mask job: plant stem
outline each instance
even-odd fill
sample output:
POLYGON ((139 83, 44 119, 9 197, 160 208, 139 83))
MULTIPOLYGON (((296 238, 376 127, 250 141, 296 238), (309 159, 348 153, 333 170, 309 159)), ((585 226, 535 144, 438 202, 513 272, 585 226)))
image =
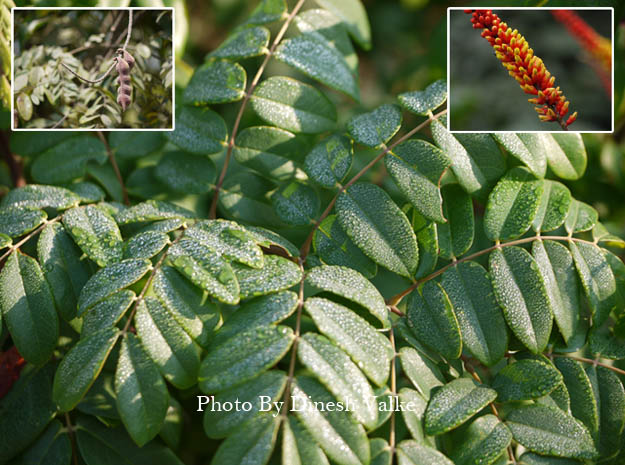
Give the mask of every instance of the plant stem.
POLYGON ((76 441, 74 433, 74 429, 69 416, 69 413, 64 413, 64 417, 67 429, 71 444, 72 450, 73 461, 74 465, 78 465, 78 453, 76 445, 76 441))
POLYGON ((216 212, 219 195, 222 186, 227 172, 235 141, 243 114, 249 100, 259 81, 270 59, 274 54, 276 48, 283 37, 294 18, 305 2, 305 0, 299 0, 282 25, 258 70, 247 90, 236 117, 228 143, 224 163, 214 192, 209 211, 209 218, 213 219, 216 218, 216 212))
POLYGON ((129 15, 127 32, 127 36, 125 42, 123 46, 123 50, 126 50, 127 47, 131 36, 133 23, 133 13, 132 9, 128 9, 129 15))
POLYGON ((108 69, 101 77, 94 80, 90 80, 83 77, 74 71, 70 68, 64 63, 60 61, 60 64, 75 76, 84 81, 91 84, 95 84, 100 82, 104 80, 110 73, 113 69, 117 63, 117 59, 115 58, 112 63, 110 67, 108 69))
POLYGON ((115 156, 107 140, 103 135, 102 131, 97 131, 98 136, 105 146, 108 156, 109 160, 111 164, 118 181, 121 187, 124 205, 130 206, 127 190, 124 183, 123 178, 120 171, 116 161, 115 156))
POLYGON ((596 360, 580 357, 564 354, 560 354, 552 353, 551 356, 556 357, 565 358, 569 358, 577 361, 591 364, 600 366, 613 371, 621 375, 625 376, 625 370, 613 366, 599 361, 599 359, 594 359, 596 360))
POLYGON ((8 249, 0 258, 0 262, 1 262, 22 245, 32 238, 35 235, 48 225, 55 223, 61 220, 63 216, 57 216, 51 220, 45 221, 38 227, 29 233, 25 236, 19 241, 15 244, 8 248, 8 249))

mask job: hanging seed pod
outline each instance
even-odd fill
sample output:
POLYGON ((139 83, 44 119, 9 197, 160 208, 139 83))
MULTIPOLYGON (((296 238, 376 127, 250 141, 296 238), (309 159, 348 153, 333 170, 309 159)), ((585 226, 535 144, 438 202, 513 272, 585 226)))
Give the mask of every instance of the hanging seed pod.
POLYGON ((119 74, 118 79, 118 84, 119 84, 117 101, 124 112, 131 102, 131 92, 132 90, 130 76, 130 72, 135 63, 134 59, 126 50, 118 49, 117 54, 118 52, 116 70, 119 74))

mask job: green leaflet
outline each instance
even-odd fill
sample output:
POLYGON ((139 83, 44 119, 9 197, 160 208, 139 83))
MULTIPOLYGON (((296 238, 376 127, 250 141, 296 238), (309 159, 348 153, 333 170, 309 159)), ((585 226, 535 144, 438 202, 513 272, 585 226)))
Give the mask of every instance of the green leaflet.
POLYGON ((525 168, 517 167, 510 170, 497 184, 489 195, 484 218, 484 229, 487 237, 493 241, 516 239, 528 231, 538 210, 542 194, 542 182, 536 178, 525 168))
POLYGON ((403 440, 397 447, 397 456, 399 465, 453 465, 453 462, 440 452, 428 446, 419 444, 415 441, 411 440, 403 440))
POLYGON ((398 95, 399 104, 405 109, 420 116, 426 116, 444 103, 447 98, 447 82, 444 80, 438 80, 427 86, 425 90, 421 91, 415 91, 403 93, 398 95))
POLYGON ((127 259, 131 258, 140 259, 149 259, 160 253, 170 242, 169 236, 165 233, 157 231, 144 231, 146 232, 141 232, 129 238, 123 245, 123 256, 127 259))
POLYGON ((388 312, 383 298, 375 286, 356 271, 346 267, 325 265, 313 268, 306 274, 306 282, 314 287, 339 296, 349 300, 365 308, 377 319, 382 323, 382 327, 387 328, 390 324, 388 316, 388 312))
POLYGON ((118 292, 106 298, 92 307, 83 315, 83 319, 81 331, 81 338, 87 337, 100 330, 113 327, 119 321, 135 300, 136 295, 133 291, 126 289, 118 292))
POLYGON ((167 445, 172 449, 178 449, 182 437, 183 415, 182 407, 178 401, 171 397, 170 397, 169 402, 170 402, 163 425, 159 433, 159 435, 167 445))
POLYGON ((68 433, 60 431, 63 427, 59 420, 53 420, 42 434, 38 437, 34 443, 30 444, 27 450, 15 461, 15 465, 37 464, 56 465, 66 465, 71 462, 72 454, 72 448, 70 439, 68 433))
POLYGON ((412 383, 423 396, 426 400, 430 399, 431 392, 434 388, 445 384, 445 379, 436 364, 416 350, 410 347, 404 347, 399 352, 399 357, 401 364, 403 370, 412 383))
POLYGON ((416 139, 403 142, 386 155, 384 159, 387 170, 404 195, 417 211, 428 219, 439 222, 446 222, 442 209, 442 198, 440 190, 440 180, 444 173, 450 165, 450 160, 444 152, 426 141, 416 139))
POLYGON ((392 452, 390 447, 388 443, 385 439, 379 438, 374 438, 370 440, 371 458, 371 465, 392 465, 392 452))
POLYGON ((3 249, 11 246, 12 245, 12 241, 10 237, 4 234, 1 234, 0 232, 0 249, 3 249))
POLYGON ((523 163, 536 177, 541 178, 545 176, 547 164, 546 152, 544 143, 544 139, 541 134, 523 133, 494 133, 493 138, 497 141, 513 156, 523 163))
POLYGON ((321 447, 329 458, 340 465, 359 465, 370 462, 370 448, 364 428, 350 415, 346 415, 345 411, 322 409, 315 409, 312 402, 321 402, 327 404, 332 402, 337 403, 336 398, 314 379, 306 376, 298 376, 292 386, 292 401, 297 409, 293 412, 314 439, 321 447))
MULTIPOLYGON (((86 181, 81 181, 66 186, 66 188, 79 197, 79 201, 83 203, 94 203, 103 201, 105 197, 105 192, 96 184, 86 181)), ((51 197, 47 197, 47 201, 51 200, 51 197)), ((76 204, 70 206, 78 206, 76 204)), ((50 185, 45 187, 51 187, 50 185)))
POLYGON ((155 173, 156 177, 164 184, 174 191, 179 192, 193 194, 201 194, 211 192, 216 178, 216 168, 214 163, 210 158, 190 154, 180 151, 174 152, 167 152, 159 162, 156 168, 155 173))
POLYGON ((502 359, 507 349, 508 341, 508 335, 502 312, 495 298, 491 281, 485 269, 476 262, 462 262, 448 269, 442 276, 441 284, 447 295, 457 318, 462 338, 462 344, 470 353, 482 363, 488 366, 492 366, 502 359))
POLYGON ((523 465, 579 465, 580 462, 575 460, 538 455, 531 452, 525 452, 521 457, 519 462, 523 465))
POLYGON ((312 78, 334 89, 343 92, 358 101, 360 97, 359 87, 343 55, 326 41, 321 39, 313 33, 306 33, 282 41, 276 49, 275 57, 312 78))
POLYGON ((53 208, 57 210, 64 210, 76 206, 80 203, 81 198, 72 191, 62 187, 44 185, 31 184, 14 189, 5 194, 0 203, 1 208, 13 207, 18 208, 53 208))
POLYGON ((70 209, 63 216, 63 223, 66 229, 72 236, 77 244, 87 256, 102 268, 121 260, 123 255, 123 243, 120 231, 112 216, 103 209, 94 205, 87 206, 70 209))
POLYGON ((214 60, 206 63, 196 69, 183 94, 183 101, 188 104, 199 105, 233 102, 242 99, 245 93, 246 77, 245 69, 237 63, 233 63, 223 60, 214 60))
POLYGON ((419 341, 436 350, 447 359, 454 359, 460 357, 462 348, 462 342, 459 325, 448 297, 441 285, 433 281, 428 281, 419 289, 411 293, 407 306, 407 321, 410 328, 419 341))
POLYGON ((593 228, 592 233, 593 241, 599 244, 603 245, 623 249, 621 248, 625 248, 625 240, 622 239, 610 233, 604 225, 599 222, 597 222, 593 228))
POLYGON ((167 202, 155 200, 148 200, 123 210, 115 214, 115 219, 119 225, 124 225, 141 222, 152 221, 177 219, 194 218, 194 213, 176 205, 167 202))
MULTIPOLYGON (((78 411, 86 414, 100 417, 103 421, 108 422, 112 420, 121 420, 116 405, 114 386, 114 374, 103 369, 99 376, 95 380, 93 384, 83 398, 76 407, 78 411)), ((115 359, 119 352, 116 349, 116 354, 112 355, 115 359)), ((108 364, 114 366, 113 360, 108 364)))
POLYGON ((320 447, 304 427, 300 421, 296 419, 293 415, 289 415, 283 423, 282 436, 282 464, 287 465, 329 465, 328 460, 320 447))
POLYGON ((32 132, 15 132, 10 139, 10 148, 11 152, 24 156, 31 156, 40 154, 52 147, 67 139, 81 135, 81 133, 76 131, 36 131, 32 132))
POLYGON ((37 365, 45 363, 51 356, 56 345, 59 334, 59 323, 54 304, 54 299, 48 284, 40 267, 36 260, 16 250, 9 255, 0 274, 0 308, 1 312, 14 344, 25 360, 37 365))
POLYGON ((241 299, 245 299, 273 293, 288 289, 300 282, 302 278, 302 272, 297 264, 292 261, 277 255, 269 255, 264 258, 265 263, 262 269, 256 269, 243 265, 233 263, 232 267, 239 283, 241 299))
POLYGON ((585 171, 587 163, 587 156, 585 147, 580 134, 541 134, 545 145, 548 163, 551 170, 558 176, 564 179, 571 180, 579 179, 585 171))
POLYGON ((456 465, 469 465, 477 463, 488 465, 495 463, 499 456, 503 454, 512 440, 512 435, 506 426, 494 415, 489 414, 478 418, 461 434, 458 432, 457 442, 455 442, 451 457, 456 465))
POLYGON ((425 435, 423 423, 424 414, 427 407, 427 400, 416 391, 408 388, 402 388, 399 392, 399 398, 403 405, 412 407, 402 411, 402 416, 410 433, 414 439, 421 444, 433 446, 434 444, 431 437, 425 435))
POLYGON ((569 340, 575 333, 580 321, 579 286, 575 269, 571 255, 565 246, 554 241, 545 241, 537 240, 532 243, 532 254, 544 281, 547 294, 558 327, 565 341, 569 340))
POLYGON ((275 364, 286 354, 294 340, 293 330, 285 326, 261 326, 244 331, 222 343, 211 346, 201 365, 199 375, 199 387, 203 392, 210 393, 223 391, 257 376, 275 364))
POLYGON ((239 284, 231 265, 212 248, 195 240, 185 238, 170 247, 168 254, 168 258, 172 265, 192 282, 220 301, 233 305, 239 302, 239 284))
POLYGON ((599 366, 596 367, 591 365, 585 368, 591 384, 598 409, 599 421, 599 428, 595 438, 595 443, 602 457, 610 457, 618 453, 621 443, 621 436, 625 423, 625 391, 622 383, 618 376, 609 369, 599 366))
POLYGON ((165 144, 166 140, 163 132, 157 131, 113 131, 109 133, 108 141, 111 147, 115 152, 116 157, 127 158, 137 158, 146 156, 155 152, 165 144))
POLYGON ((445 186, 441 190, 443 201, 443 216, 447 219, 447 223, 437 224, 438 239, 440 250, 440 254, 443 258, 450 259, 459 257, 468 251, 473 243, 475 228, 475 222, 471 197, 457 184, 450 184, 445 186))
POLYGON ((371 49, 371 36, 370 27, 367 14, 360 0, 315 0, 317 4, 331 12, 341 20, 352 37, 365 51, 371 49))
POLYGON ((334 129, 337 117, 335 107, 327 97, 314 87, 288 77, 275 76, 267 79, 257 86, 250 100, 251 105, 255 112, 265 121, 280 128, 297 133, 320 133, 334 129))
POLYGON ((228 59, 235 60, 257 56, 267 53, 267 47, 270 35, 269 30, 264 27, 255 27, 243 28, 236 31, 229 37, 214 51, 209 54, 208 57, 224 58, 228 59))
POLYGON ((567 217, 569 209, 573 201, 571 194, 567 187, 557 181, 543 180, 543 190, 538 209, 532 223, 532 229, 537 232, 546 232, 555 230, 562 225, 567 217))
POLYGON ((419 262, 415 277, 418 279, 428 275, 434 270, 438 261, 439 247, 437 229, 437 223, 425 219, 416 209, 412 209, 412 213, 410 216, 412 227, 415 232, 420 253, 419 262))
POLYGON ((570 241, 569 245, 576 267, 593 314, 593 325, 599 327, 608 317, 613 308, 617 305, 617 296, 616 283, 613 272, 600 248, 592 244, 581 242, 576 242, 570 241))
POLYGON ((515 440, 531 451, 544 455, 584 459, 592 459, 596 457, 597 453, 590 435, 584 426, 579 422, 559 409, 547 407, 542 405, 528 405, 517 408, 509 413, 505 423, 511 431, 515 440))
POLYGON ((279 188, 271 197, 272 203, 275 211, 278 217, 287 224, 294 226, 303 226, 313 224, 316 220, 320 207, 320 199, 314 189, 307 185, 296 181, 293 181, 279 188))
POLYGON ((97 378, 105 362, 120 334, 118 328, 105 328, 94 333, 78 342, 62 359, 55 374, 53 388, 53 397, 62 412, 70 411, 77 405, 97 378))
POLYGON ((536 360, 528 359, 522 359, 510 364, 506 366, 497 374, 492 383, 492 387, 497 391, 498 395, 497 399, 501 402, 518 401, 534 399, 547 395, 562 383, 563 379, 561 374, 550 364, 536 360))
POLYGON ((497 392, 485 386, 476 384, 473 380, 466 378, 459 378, 446 384, 434 393, 425 412, 425 432, 430 435, 439 435, 451 430, 465 422, 490 403, 494 401, 497 396, 497 392))
POLYGON ((264 413, 251 420, 247 423, 245 428, 239 430, 222 442, 211 462, 212 465, 243 463, 258 464, 263 464, 267 463, 271 455, 277 436, 279 425, 281 420, 279 416, 274 417, 269 413, 264 413))
POLYGON ((197 108, 184 106, 176 116, 176 129, 172 132, 166 132, 166 136, 168 140, 182 149, 188 152, 198 154, 211 154, 218 153, 224 148, 227 137, 227 128, 225 122, 218 114, 207 108, 197 108))
POLYGON ((416 237, 406 217, 384 190, 372 184, 358 183, 350 187, 338 197, 336 204, 337 217, 341 226, 346 233, 363 252, 377 263, 396 273, 409 278, 414 275, 418 262, 418 251, 416 237))
POLYGON ((370 112, 353 117, 347 124, 347 128, 350 135, 357 143, 371 148, 379 147, 388 142, 397 132, 401 126, 402 120, 402 115, 398 106, 390 104, 384 104, 370 112))
POLYGON ((255 7, 247 21, 248 24, 259 25, 273 22, 281 19, 287 10, 286 0, 261 0, 257 6, 255 7))
POLYGON ((565 229, 570 234, 591 230, 594 227, 598 220, 598 214, 596 210, 586 203, 573 199, 569 208, 569 210, 564 222, 565 229))
POLYGON ((394 354, 389 340, 380 333, 362 318, 348 308, 326 299, 313 297, 306 300, 305 309, 310 314, 319 330, 323 334, 349 355, 362 371, 378 386, 383 386, 388 378, 390 367, 394 354))
POLYGON ((335 134, 323 140, 312 149, 306 157, 304 164, 304 168, 309 177, 323 187, 330 189, 334 189, 343 182, 347 175, 352 164, 353 156, 353 144, 351 140, 343 135, 335 134))
POLYGON ((106 298, 138 281, 151 269, 151 262, 148 260, 128 259, 114 264, 100 270, 89 279, 82 290, 78 300, 78 316, 82 316, 84 312, 106 298))
POLYGON ((297 354, 301 363, 310 370, 329 391, 333 393, 338 400, 346 404, 351 403, 350 411, 358 421, 368 428, 372 428, 377 422, 378 418, 377 404, 371 401, 374 394, 367 380, 360 370, 343 351, 334 345, 323 336, 310 333, 306 333, 299 341, 297 354))
POLYGON ((11 238, 15 238, 23 235, 35 229, 42 224, 46 220, 47 216, 46 211, 28 208, 14 207, 7 207, 0 209, 0 233, 11 238))
POLYGON ((491 252, 489 262, 495 295, 504 312, 505 319, 515 335, 531 352, 536 353, 542 352, 546 346, 551 332, 553 316, 544 281, 535 260, 528 252, 519 247, 514 246, 495 250, 491 252))
MULTIPOLYGON (((262 415, 261 411, 267 411, 281 398, 288 378, 284 372, 271 370, 249 381, 215 395, 208 404, 203 407, 205 411, 203 420, 204 430, 208 438, 224 438, 229 436, 252 418, 262 415), (221 406, 227 407, 227 401, 235 405, 237 402, 242 405, 248 401, 252 406, 248 411, 242 409, 229 411, 220 410, 221 406)), ((272 410, 272 414, 277 413, 272 410)))
POLYGON ((179 389, 183 389, 193 386, 197 380, 197 376, 200 364, 200 349, 171 315, 159 300, 150 296, 139 302, 135 316, 135 326, 143 347, 149 356, 159 368, 164 378, 179 389))
POLYGON ((155 437, 162 427, 169 404, 169 397, 167 388, 156 366, 148 356, 135 335, 128 332, 122 340, 120 353, 115 376, 115 390, 117 397, 117 407, 124 425, 133 439, 138 445, 142 446, 155 437))

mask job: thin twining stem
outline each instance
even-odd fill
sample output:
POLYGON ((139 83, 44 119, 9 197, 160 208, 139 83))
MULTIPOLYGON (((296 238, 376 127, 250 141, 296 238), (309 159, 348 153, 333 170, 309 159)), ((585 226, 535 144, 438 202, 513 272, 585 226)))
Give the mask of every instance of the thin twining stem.
POLYGON ((283 37, 294 18, 305 2, 305 0, 299 0, 282 25, 265 57, 256 74, 250 84, 245 94, 234 123, 232 131, 228 143, 224 163, 217 183, 214 192, 209 211, 209 217, 213 219, 216 217, 216 212, 219 195, 227 172, 235 141, 244 111, 250 98, 260 79, 270 59, 274 54, 276 48, 283 37))
POLYGON ((1 262, 16 250, 31 239, 35 235, 48 225, 55 223, 61 220, 63 216, 57 216, 51 220, 47 220, 43 222, 40 226, 35 229, 22 238, 21 240, 9 247, 7 251, 0 257, 0 262, 1 262))
POLYGON ((426 126, 443 115, 447 113, 446 109, 434 115, 430 114, 427 120, 423 122, 383 149, 381 153, 379 154, 355 175, 344 185, 340 187, 338 191, 316 222, 301 248, 300 255, 305 259, 309 253, 312 240, 316 231, 325 218, 330 214, 340 194, 352 185, 370 169, 382 159, 385 155, 391 151, 398 145, 411 137, 426 126))
POLYGON ((91 84, 96 84, 104 80, 111 72, 114 68, 117 63, 117 58, 115 57, 111 65, 105 73, 101 77, 94 80, 90 80, 80 75, 67 66, 65 63, 61 62, 60 64, 75 76, 84 81, 91 84))
POLYGON ((130 8, 129 13, 129 18, 127 32, 127 36, 125 42, 123 46, 123 50, 126 50, 127 47, 131 36, 133 23, 133 12, 130 8))
POLYGON ((597 245, 593 242, 569 236, 545 236, 537 235, 503 243, 499 243, 485 249, 481 250, 457 260, 455 260, 427 276, 414 282, 410 287, 390 298, 386 301, 387 305, 394 306, 398 305, 401 300, 422 284, 442 274, 450 268, 459 264, 489 253, 496 249, 528 243, 537 240, 552 240, 577 242, 595 245, 597 245))

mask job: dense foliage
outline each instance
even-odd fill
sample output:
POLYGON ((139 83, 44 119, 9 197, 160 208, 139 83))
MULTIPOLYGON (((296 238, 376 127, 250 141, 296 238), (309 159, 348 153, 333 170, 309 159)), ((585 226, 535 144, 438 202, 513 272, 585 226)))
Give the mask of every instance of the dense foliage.
MULTIPOLYGON (((603 138, 574 134, 453 134, 446 131, 446 81, 431 78, 420 89, 401 89, 396 97, 362 110, 358 48, 372 49, 370 24, 359 0, 316 0, 317 5, 302 9, 304 1, 262 0, 180 87, 174 132, 12 133, 3 149, 5 193, 0 201, 0 351, 0 463, 88 464, 392 464, 622 464, 625 460, 625 274, 622 212, 623 166, 622 133, 603 138)), ((616 111, 619 131, 623 122, 620 91, 616 111)), ((181 81, 190 68, 181 60, 181 81)))

